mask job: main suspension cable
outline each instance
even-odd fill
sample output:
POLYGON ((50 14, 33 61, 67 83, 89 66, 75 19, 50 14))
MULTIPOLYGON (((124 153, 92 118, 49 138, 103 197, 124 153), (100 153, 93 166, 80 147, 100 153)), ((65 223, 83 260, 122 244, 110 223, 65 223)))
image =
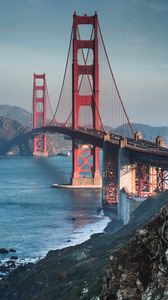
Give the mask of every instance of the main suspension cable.
POLYGON ((63 79, 63 80, 61 88, 59 97, 57 105, 52 121, 50 122, 50 126, 51 125, 56 117, 56 115, 58 111, 62 95, 65 81, 66 74, 68 66, 69 59, 71 47, 72 41, 73 28, 72 27, 71 32, 69 46, 68 51, 66 63, 65 68, 63 79))

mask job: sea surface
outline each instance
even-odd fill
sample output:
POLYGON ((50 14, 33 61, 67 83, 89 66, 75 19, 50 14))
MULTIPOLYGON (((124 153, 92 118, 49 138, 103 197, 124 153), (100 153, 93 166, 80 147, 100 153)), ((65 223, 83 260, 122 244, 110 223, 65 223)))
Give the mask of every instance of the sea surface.
MULTIPOLYGON (((71 172, 71 157, 66 157, 57 156, 40 159, 35 159, 32 157, 0 157, 0 248, 4 247, 8 249, 12 248, 16 249, 16 255, 22 260, 35 260, 44 256, 50 249, 58 249, 79 243, 89 238, 91 234, 102 231, 110 220, 102 214, 97 212, 97 208, 101 206, 101 190, 71 190, 55 189, 51 188, 51 184, 56 183, 69 183, 71 172)), ((5 255, 0 255, 0 259, 5 259, 12 254, 5 255)))

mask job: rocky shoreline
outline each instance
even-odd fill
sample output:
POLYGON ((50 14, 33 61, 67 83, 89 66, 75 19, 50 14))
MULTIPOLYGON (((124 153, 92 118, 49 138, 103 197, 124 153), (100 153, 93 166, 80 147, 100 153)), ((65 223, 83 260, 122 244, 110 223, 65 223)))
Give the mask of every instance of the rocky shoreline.
MULTIPOLYGON (((146 286, 142 279, 148 277, 152 280, 151 270, 155 270, 157 275, 158 269, 161 265, 158 261, 160 257, 156 258, 155 266, 151 265, 147 250, 143 253, 141 246, 141 239, 146 239, 146 249, 152 250, 152 257, 155 256, 155 251, 160 241, 158 232, 163 226, 163 220, 160 211, 162 207, 168 203, 168 190, 158 196, 149 198, 139 206, 132 216, 130 223, 114 233, 110 232, 109 225, 106 232, 92 235, 89 240, 79 245, 70 247, 60 250, 49 251, 46 257, 35 264, 29 263, 27 265, 18 267, 5 278, 0 281, 0 299, 3 300, 36 300, 75 300, 82 299, 87 300, 130 299, 135 300, 144 299, 142 300, 168 299, 168 298, 156 298, 152 291, 152 282, 146 280, 146 286), (144 226, 148 222, 146 235, 140 233, 144 226), (139 276, 137 271, 141 264, 141 270, 139 276), (149 274, 145 273, 148 267, 149 269, 149 274), (155 247, 150 245, 149 241, 151 241, 151 245, 155 244, 155 247)), ((167 277, 162 276, 163 282, 168 281, 167 277)), ((157 281, 156 276, 153 280, 157 281)), ((168 252, 164 252, 163 256, 168 252)), ((154 292, 158 296, 157 291, 154 292)))
POLYGON ((0 280, 1 280, 7 277, 13 271, 19 267, 21 267, 29 263, 37 263, 40 259, 41 258, 28 259, 24 258, 20 258, 17 256, 13 255, 9 257, 1 257, 0 264, 0 280))
POLYGON ((16 251, 17 250, 13 249, 0 248, 0 255, 5 256, 8 254, 10 254, 10 257, 5 259, 0 260, 0 280, 5 276, 9 274, 9 272, 10 272, 16 268, 17 266, 16 260, 19 258, 15 255, 12 255, 12 253, 16 253, 16 251))

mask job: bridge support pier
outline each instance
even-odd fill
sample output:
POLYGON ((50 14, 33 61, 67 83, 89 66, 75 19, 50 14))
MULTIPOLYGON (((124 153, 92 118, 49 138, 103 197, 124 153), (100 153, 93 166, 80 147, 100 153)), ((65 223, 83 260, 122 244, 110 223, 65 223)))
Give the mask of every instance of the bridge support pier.
POLYGON ((73 150, 74 148, 73 155, 73 167, 71 183, 74 187, 79 187, 81 186, 93 188, 101 188, 102 186, 102 180, 100 175, 99 166, 99 150, 97 147, 93 147, 90 145, 77 145, 74 141, 73 146, 73 150), (88 174, 86 175, 83 174, 88 174))
POLYGON ((110 145, 110 137, 108 134, 104 136, 104 142, 103 151, 104 155, 103 160, 103 203, 109 205, 118 203, 118 212, 120 209, 121 194, 124 187, 126 193, 134 198, 139 197, 146 197, 154 195, 159 192, 163 192, 166 188, 166 182, 168 179, 168 171, 163 167, 159 167, 143 162, 133 162, 130 158, 129 153, 125 148, 127 141, 124 139, 120 141, 120 147, 118 148, 114 146, 112 152, 110 145))
POLYGON ((120 147, 113 148, 113 152, 110 151, 109 143, 110 141, 110 136, 106 135, 105 134, 104 139, 103 154, 104 152, 103 161, 103 203, 108 204, 116 204, 116 203, 120 204, 120 193, 123 188, 127 189, 129 193, 135 193, 135 166, 130 163, 129 156, 127 152, 126 152, 124 148, 127 142, 126 138, 120 141, 120 147))
POLYGON ((138 163, 136 167, 136 180, 135 178, 136 185, 136 195, 140 197, 146 196, 149 195, 149 190, 152 189, 152 185, 150 189, 150 183, 152 179, 152 174, 150 174, 150 166, 142 163, 138 163))
POLYGON ((103 154, 103 188, 102 195, 103 199, 103 204, 108 205, 117 204, 118 202, 118 181, 119 177, 118 168, 118 149, 114 149, 113 153, 110 151, 109 142, 109 137, 105 135, 104 139, 103 154))
POLYGON ((127 188, 128 192, 131 194, 135 194, 135 167, 130 164, 127 165, 121 169, 120 170, 120 179, 119 190, 121 190, 123 188, 127 188))
POLYGON ((157 185, 156 180, 157 172, 155 167, 151 166, 149 168, 149 194, 152 195, 156 193, 157 185))
POLYGON ((165 170, 164 169, 164 168, 157 167, 156 170, 156 191, 159 192, 163 192, 166 188, 167 175, 167 171, 165 170))
POLYGON ((102 186, 102 181, 98 178, 81 177, 77 178, 72 178, 72 186, 76 187, 77 189, 79 186, 81 189, 83 185, 83 187, 94 188, 101 188, 102 186))
POLYGON ((164 169, 159 167, 142 164, 138 164, 136 170, 136 195, 140 197, 145 197, 155 195, 156 193, 164 191, 166 188, 166 180, 167 176, 166 173, 168 173, 164 169))
POLYGON ((136 176, 136 168, 134 163, 133 165, 130 161, 129 155, 126 151, 122 145, 120 145, 119 154, 119 192, 124 188, 131 194, 135 194, 136 188, 135 180, 136 176))

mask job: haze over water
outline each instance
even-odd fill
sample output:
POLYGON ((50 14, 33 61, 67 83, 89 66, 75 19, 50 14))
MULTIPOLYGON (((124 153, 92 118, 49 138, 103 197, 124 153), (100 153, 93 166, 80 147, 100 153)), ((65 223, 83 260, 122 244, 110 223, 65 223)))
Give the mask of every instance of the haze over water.
MULTIPOLYGON (((52 183, 68 183, 71 173, 71 157, 49 157, 45 159, 35 159, 31 157, 4 157, 0 159, 0 248, 13 248, 17 250, 16 255, 20 258, 36 258, 45 255, 49 250, 63 247, 78 243, 86 239, 95 232, 102 231, 109 219, 97 213, 97 209, 101 204, 101 191, 85 190, 71 190, 53 189, 50 187, 52 183)), ((2 254, 0 259, 5 258, 2 254)))

